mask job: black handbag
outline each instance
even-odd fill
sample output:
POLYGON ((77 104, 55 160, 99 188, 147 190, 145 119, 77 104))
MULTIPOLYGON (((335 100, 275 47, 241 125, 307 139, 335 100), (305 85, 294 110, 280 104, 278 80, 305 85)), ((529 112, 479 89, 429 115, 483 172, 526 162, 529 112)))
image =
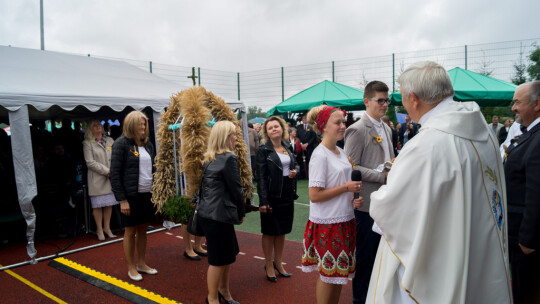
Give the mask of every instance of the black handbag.
POLYGON ((198 220, 198 214, 197 216, 199 205, 200 207, 199 203, 201 195, 202 185, 202 181, 204 177, 204 174, 206 170, 206 166, 205 166, 201 177, 201 181, 199 189, 195 194, 192 199, 192 203, 196 205, 192 213, 188 220, 187 229, 188 232, 193 235, 198 236, 204 236, 204 232, 198 220))

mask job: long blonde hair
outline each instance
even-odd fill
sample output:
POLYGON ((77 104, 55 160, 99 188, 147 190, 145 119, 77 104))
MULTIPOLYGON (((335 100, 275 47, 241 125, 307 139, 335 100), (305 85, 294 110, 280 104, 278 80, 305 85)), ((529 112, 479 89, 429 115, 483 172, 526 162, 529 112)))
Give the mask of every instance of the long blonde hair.
POLYGON ((219 121, 213 126, 209 136, 207 152, 204 155, 204 161, 207 162, 214 161, 216 154, 222 154, 228 152, 234 153, 230 148, 228 144, 229 143, 229 139, 232 134, 236 134, 236 128, 235 124, 230 121, 219 121))
POLYGON ((95 119, 88 122, 86 127, 84 136, 85 140, 92 141, 96 140, 95 139, 95 138, 92 131, 94 124, 97 124, 101 126, 101 131, 103 136, 105 136, 105 134, 104 129, 99 120, 98 120, 95 119))
POLYGON ((125 118, 123 122, 123 131, 122 136, 134 140, 138 146, 144 146, 148 141, 149 129, 148 118, 145 114, 140 111, 131 111, 125 118), (139 128, 140 120, 142 117, 145 121, 146 126, 144 135, 141 136, 138 132, 139 128))

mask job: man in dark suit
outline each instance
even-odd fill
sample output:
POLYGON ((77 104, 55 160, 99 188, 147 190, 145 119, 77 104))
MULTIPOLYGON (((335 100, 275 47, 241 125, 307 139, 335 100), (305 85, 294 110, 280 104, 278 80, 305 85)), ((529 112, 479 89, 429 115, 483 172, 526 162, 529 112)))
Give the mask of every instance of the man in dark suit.
POLYGON ((307 114, 304 114, 302 117, 303 124, 299 125, 297 131, 297 135, 300 140, 303 154, 304 152, 305 159, 305 166, 301 166, 301 171, 300 178, 309 178, 309 164, 311 156, 315 147, 315 143, 317 136, 312 126, 307 123, 307 114))
POLYGON ((408 132, 407 141, 413 138, 416 134, 418 131, 418 126, 417 124, 412 122, 410 117, 408 114, 405 118, 406 122, 402 124, 400 129, 399 132, 400 145, 402 148, 405 143, 404 139, 404 135, 407 130, 408 132), (409 124, 411 127, 408 129, 409 124))
POLYGON ((392 132, 392 144, 394 152, 394 154, 397 158, 398 153, 397 149, 398 145, 398 132, 394 129, 388 116, 383 116, 381 120, 390 127, 390 128, 392 132))
POLYGON ((508 220, 509 252, 513 284, 514 303, 540 303, 540 169, 540 80, 535 82, 523 84, 518 87, 514 95, 512 110, 519 115, 517 122, 521 123, 523 134, 507 149, 507 158, 505 164, 505 175, 507 188, 508 208, 508 220))

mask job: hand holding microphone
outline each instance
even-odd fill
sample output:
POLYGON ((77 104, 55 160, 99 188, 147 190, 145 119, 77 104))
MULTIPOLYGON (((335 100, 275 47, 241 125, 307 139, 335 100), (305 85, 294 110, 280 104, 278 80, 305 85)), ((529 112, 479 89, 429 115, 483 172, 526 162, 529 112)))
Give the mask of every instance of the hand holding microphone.
POLYGON ((353 205, 355 209, 358 209, 362 207, 363 203, 363 199, 364 198, 360 197, 361 185, 362 176, 361 171, 357 170, 353 170, 351 174, 351 182, 355 183, 356 185, 356 191, 352 191, 350 192, 354 192, 353 199, 353 205))

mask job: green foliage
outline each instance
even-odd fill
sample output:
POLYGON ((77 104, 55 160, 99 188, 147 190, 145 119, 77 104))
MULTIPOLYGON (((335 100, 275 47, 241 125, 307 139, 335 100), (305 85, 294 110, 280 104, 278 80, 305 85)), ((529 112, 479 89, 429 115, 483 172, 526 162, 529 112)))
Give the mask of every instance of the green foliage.
POLYGON ((508 107, 481 107, 481 111, 485 118, 487 123, 491 123, 492 119, 492 115, 493 117, 495 115, 499 117, 499 123, 503 123, 505 119, 512 118, 516 115, 511 111, 511 106, 506 106, 508 107))
POLYGON ((514 75, 511 80, 513 84, 519 85, 526 82, 527 81, 526 77, 526 73, 527 67, 523 59, 523 49, 521 46, 520 50, 520 54, 517 61, 513 65, 515 71, 514 75))
POLYGON ((248 121, 253 118, 258 117, 266 117, 266 112, 263 112, 261 108, 257 106, 248 106, 247 117, 248 121))
POLYGON ((540 80, 540 47, 537 47, 529 56, 529 58, 532 62, 527 69, 528 72, 531 78, 531 80, 540 80))
POLYGON ((485 51, 483 49, 482 51, 483 55, 482 60, 479 64, 479 68, 477 72, 478 73, 486 76, 490 76, 493 74, 494 70, 491 66, 493 63, 493 61, 491 60, 486 59, 485 51))
POLYGON ((163 207, 162 213, 165 218, 176 223, 180 223, 187 224, 189 216, 193 213, 193 208, 191 205, 191 201, 185 197, 180 195, 178 195, 169 198, 163 207))

